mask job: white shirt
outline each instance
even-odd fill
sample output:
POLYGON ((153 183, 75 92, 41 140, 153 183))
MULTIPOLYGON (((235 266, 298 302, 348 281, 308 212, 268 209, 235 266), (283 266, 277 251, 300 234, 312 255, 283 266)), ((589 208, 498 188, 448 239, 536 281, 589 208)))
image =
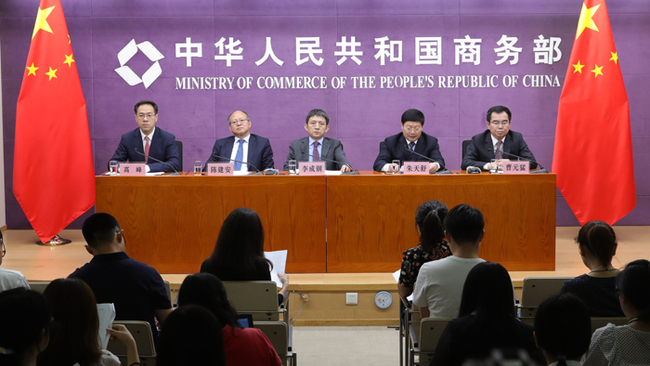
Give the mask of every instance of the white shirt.
POLYGON ((430 313, 430 317, 449 318, 454 318, 458 317, 463 287, 467 276, 469 272, 475 265, 485 261, 480 258, 462 258, 454 256, 450 256, 445 258, 428 262, 422 265, 415 283, 413 294, 413 304, 423 307, 428 307, 430 313))
MULTIPOLYGON (((149 142, 150 148, 152 143, 152 142, 155 131, 155 125, 154 127, 149 135, 145 135, 141 129, 140 130, 143 147, 142 152, 145 153, 146 151, 146 142, 145 137, 148 136, 149 136, 149 142)), ((146 166, 146 172, 149 172, 150 170, 148 163, 146 166)))
POLYGON ((0 292, 11 289, 22 287, 29 289, 30 287, 25 277, 22 273, 18 271, 0 268, 0 292))
POLYGON ((313 155, 313 151, 314 143, 318 141, 319 144, 317 148, 319 157, 322 156, 322 146, 324 138, 324 137, 320 139, 321 140, 315 140, 310 137, 309 138, 309 149, 308 154, 310 155, 309 157, 309 162, 313 162, 313 158, 311 155, 313 155))
POLYGON ((594 331, 589 348, 582 359, 582 365, 591 366, 607 366, 612 365, 627 366, 650 365, 650 332, 646 332, 634 329, 627 325, 617 326, 610 323, 605 326, 594 331))
MULTIPOLYGON (((242 146, 243 150, 243 157, 240 161, 244 162, 248 162, 247 158, 248 154, 248 150, 250 137, 250 134, 245 137, 246 138, 241 139, 235 136, 234 139, 234 143, 230 158, 233 163, 236 158, 237 152, 239 148, 239 140, 243 140, 245 141, 242 146)), ((241 164, 240 171, 249 171, 247 164, 241 164)))

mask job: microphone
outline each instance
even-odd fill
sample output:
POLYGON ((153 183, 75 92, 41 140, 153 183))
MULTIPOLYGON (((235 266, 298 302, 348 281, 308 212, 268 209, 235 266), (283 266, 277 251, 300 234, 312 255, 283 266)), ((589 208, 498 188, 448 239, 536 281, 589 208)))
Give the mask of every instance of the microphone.
POLYGON ((255 173, 248 174, 251 175, 263 175, 263 173, 259 171, 256 166, 252 164, 247 162, 241 161, 234 159, 227 158, 216 155, 211 155, 214 157, 218 158, 222 160, 229 161, 237 162, 243 164, 245 164, 254 168, 255 173))
POLYGON ((151 156, 138 151, 137 147, 135 147, 135 151, 136 153, 146 157, 160 163, 162 163, 171 167, 174 171, 174 173, 167 174, 170 175, 180 175, 180 174, 173 165, 170 164, 166 162, 160 160, 151 156))
POLYGON ((436 163, 438 164, 440 168, 435 174, 439 175, 444 174, 452 174, 451 171, 447 170, 443 164, 432 159, 425 155, 419 153, 409 148, 408 144, 404 145, 404 146, 408 152, 413 153, 431 162, 436 163))
MULTIPOLYGON (((539 169, 531 171, 530 170, 530 174, 547 173, 549 172, 544 168, 543 169, 542 165, 535 161, 534 163, 538 165, 539 165, 539 169)), ((513 156, 523 161, 527 161, 532 163, 533 161, 530 160, 514 154, 509 153, 504 151, 503 154, 507 154, 508 155, 513 156)))
POLYGON ((355 175, 359 174, 359 172, 354 170, 350 164, 345 164, 339 161, 334 160, 321 157, 317 157, 311 154, 309 154, 307 155, 313 158, 335 163, 341 165, 345 165, 349 167, 350 168, 350 172, 342 173, 342 175, 355 175))

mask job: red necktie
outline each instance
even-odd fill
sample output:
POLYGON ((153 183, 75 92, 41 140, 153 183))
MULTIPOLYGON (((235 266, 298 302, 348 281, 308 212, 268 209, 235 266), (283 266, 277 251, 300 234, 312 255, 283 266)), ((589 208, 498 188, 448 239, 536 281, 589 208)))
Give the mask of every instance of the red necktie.
POLYGON ((148 156, 150 151, 150 147, 149 140, 150 140, 148 136, 145 136, 145 145, 144 152, 146 156, 145 157, 145 163, 148 163, 148 156))

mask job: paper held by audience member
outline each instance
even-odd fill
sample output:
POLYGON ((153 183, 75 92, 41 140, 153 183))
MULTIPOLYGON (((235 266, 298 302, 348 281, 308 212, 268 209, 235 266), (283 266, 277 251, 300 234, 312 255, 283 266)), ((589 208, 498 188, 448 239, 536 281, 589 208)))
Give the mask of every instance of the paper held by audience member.
MULTIPOLYGON (((399 280, 401 269, 399 269, 393 273, 393 278, 394 276, 395 281, 399 283, 399 280)), ((406 299, 412 302, 413 296, 411 293, 406 299)))
POLYGON ((107 328, 111 328, 116 315, 115 308, 113 303, 102 303, 97 305, 99 320, 99 334, 101 346, 104 349, 106 349, 110 338, 110 336, 106 330, 107 328))
POLYGON ((287 256, 288 250, 280 250, 278 251, 268 252, 264 252, 265 257, 270 260, 273 265, 273 269, 271 271, 271 280, 276 283, 277 287, 282 288, 282 283, 277 275, 279 273, 286 274, 285 270, 286 266, 287 256))

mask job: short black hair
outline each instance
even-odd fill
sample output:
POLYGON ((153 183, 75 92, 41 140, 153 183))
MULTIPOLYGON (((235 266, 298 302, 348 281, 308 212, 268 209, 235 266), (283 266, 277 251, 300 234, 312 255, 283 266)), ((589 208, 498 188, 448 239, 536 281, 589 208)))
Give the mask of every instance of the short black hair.
POLYGON ((454 240, 456 244, 475 243, 479 240, 483 232, 485 224, 483 215, 479 209, 465 204, 461 204, 452 208, 448 213, 445 219, 444 225, 446 230, 454 240))
POLYGON ((416 122, 420 122, 423 126, 425 122, 425 120, 424 114, 420 110, 414 109, 407 109, 402 115, 401 120, 402 126, 405 122, 409 121, 416 122))
POLYGON ((135 104, 134 109, 134 111, 137 115, 138 111, 138 108, 142 105, 148 104, 152 106, 154 109, 156 116, 158 113, 158 107, 156 103, 152 101, 148 100, 142 100, 135 104))
POLYGON ((116 234, 116 230, 120 228, 117 220, 111 215, 107 213, 96 213, 87 218, 83 223, 82 230, 83 235, 88 245, 92 248, 96 248, 103 245, 111 243, 114 239, 116 234))
POLYGON ((486 118, 487 122, 490 122, 492 113, 496 113, 498 114, 504 112, 506 112, 508 116, 508 120, 511 121, 511 112, 507 107, 503 106, 493 106, 487 111, 486 118))
POLYGON ((628 263, 623 271, 619 272, 616 278, 616 287, 618 291, 624 295, 626 302, 641 312, 637 317, 641 320, 646 322, 650 321, 650 261, 644 259, 640 259, 628 263))
POLYGON ((305 124, 307 124, 308 123, 310 118, 316 116, 320 116, 326 119, 326 125, 329 125, 329 117, 327 113, 324 110, 320 109, 312 109, 307 115, 305 124))
POLYGON ((616 235, 612 227, 608 224, 602 221, 590 221, 580 228, 576 242, 581 245, 597 258, 600 263, 605 266, 609 266, 611 263, 614 251, 617 246, 617 242, 616 235))

